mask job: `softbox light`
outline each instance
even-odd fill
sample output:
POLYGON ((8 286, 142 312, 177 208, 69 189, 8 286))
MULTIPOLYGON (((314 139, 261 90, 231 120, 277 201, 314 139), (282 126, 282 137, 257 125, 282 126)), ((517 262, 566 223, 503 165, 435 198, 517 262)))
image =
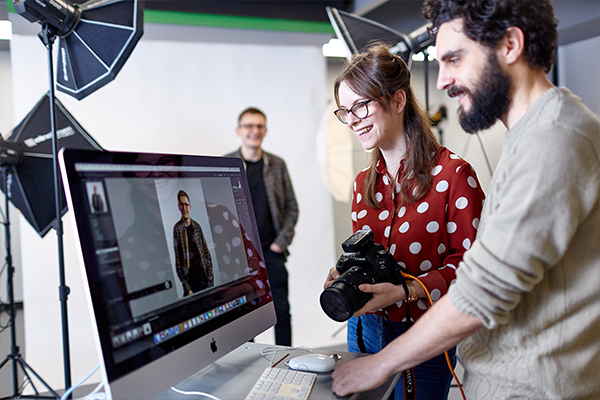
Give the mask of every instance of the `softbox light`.
POLYGON ((79 6, 67 0, 13 0, 15 11, 30 21, 49 25, 54 28, 54 32, 59 38, 59 47, 56 84, 58 90, 68 94, 80 100, 112 81, 120 71, 143 34, 143 0, 91 0, 79 6))
POLYGON ((391 52, 401 57, 407 64, 410 68, 412 61, 412 55, 420 52, 433 44, 435 37, 431 32, 431 24, 428 23, 407 34, 399 32, 374 21, 336 9, 332 7, 327 7, 326 9, 330 20, 338 38, 343 42, 346 47, 349 59, 353 54, 357 54, 368 45, 376 41, 381 41, 391 45, 391 52))
MULTIPOLYGON (((12 132, 7 135, 6 142, 20 143, 23 150, 23 159, 13 167, 13 176, 11 198, 12 203, 18 208, 26 219, 42 238, 50 230, 56 218, 52 146, 52 138, 50 114, 50 102, 49 95, 45 94, 30 112, 12 132)), ((99 145, 79 124, 57 98, 55 104, 56 128, 59 148, 64 147, 80 149, 102 149, 99 145)), ((64 191, 61 187, 62 204, 66 205, 64 191)), ((4 188, 4 177, 0 177, 1 187, 4 188)), ((68 210, 66 206, 62 208, 62 215, 68 210)))

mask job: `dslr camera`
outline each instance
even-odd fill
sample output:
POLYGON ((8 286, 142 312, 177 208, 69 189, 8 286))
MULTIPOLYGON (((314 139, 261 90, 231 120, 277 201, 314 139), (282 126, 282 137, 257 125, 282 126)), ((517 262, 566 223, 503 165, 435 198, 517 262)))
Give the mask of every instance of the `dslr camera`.
POLYGON ((336 266, 341 275, 332 285, 324 290, 320 296, 320 301, 323 311, 332 319, 339 322, 347 321, 354 313, 365 305, 371 298, 373 294, 360 291, 359 285, 364 283, 371 284, 389 282, 397 285, 404 283, 405 279, 400 272, 401 268, 393 256, 388 253, 382 245, 374 242, 373 232, 369 230, 359 230, 341 244, 345 253, 338 260, 336 266))

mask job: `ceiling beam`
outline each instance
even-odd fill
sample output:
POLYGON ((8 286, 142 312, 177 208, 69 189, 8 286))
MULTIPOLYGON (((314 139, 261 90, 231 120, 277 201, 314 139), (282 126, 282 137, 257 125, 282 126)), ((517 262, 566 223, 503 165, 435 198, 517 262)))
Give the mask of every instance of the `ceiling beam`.
POLYGON ((600 17, 560 30, 559 29, 558 36, 558 45, 565 45, 598 36, 600 36, 600 17))

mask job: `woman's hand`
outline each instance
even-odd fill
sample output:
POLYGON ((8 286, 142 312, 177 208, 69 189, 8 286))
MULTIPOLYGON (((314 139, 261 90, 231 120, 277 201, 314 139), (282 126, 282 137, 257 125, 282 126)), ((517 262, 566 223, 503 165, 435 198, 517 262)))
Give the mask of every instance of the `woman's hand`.
POLYGON ((325 289, 332 285, 333 282, 338 278, 339 278, 340 274, 336 267, 332 267, 329 272, 323 287, 325 289))
POLYGON ((362 292, 369 293, 373 293, 372 298, 359 310, 354 313, 354 316, 357 317, 366 313, 372 313, 378 311, 398 302, 406 299, 406 293, 401 285, 395 285, 388 282, 373 284, 362 284, 358 287, 362 292))

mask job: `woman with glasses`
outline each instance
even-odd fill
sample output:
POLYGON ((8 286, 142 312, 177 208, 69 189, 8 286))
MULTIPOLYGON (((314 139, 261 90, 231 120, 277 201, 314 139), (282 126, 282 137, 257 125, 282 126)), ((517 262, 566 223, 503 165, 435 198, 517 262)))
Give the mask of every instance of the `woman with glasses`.
MULTIPOLYGON (((464 253, 475 239, 484 196, 474 170, 467 162, 438 144, 431 130, 428 117, 415 98, 410 81, 410 72, 403 60, 390 52, 384 44, 372 46, 346 63, 334 86, 335 99, 339 108, 334 114, 356 134, 364 149, 372 153, 368 166, 355 179, 351 214, 353 231, 368 229, 373 230, 375 242, 382 244, 393 257, 425 286, 410 278, 405 287, 386 282, 360 285, 360 290, 374 295, 348 322, 348 351, 376 353, 401 334, 430 308, 427 291, 434 302, 446 293, 464 253)), ((445 356, 441 355, 403 374, 395 389, 395 399, 413 398, 411 392, 419 399, 447 399, 452 378, 445 356)), ((328 288, 339 276, 339 272, 332 267, 324 286, 328 288)), ((450 352, 450 363, 455 364, 455 350, 450 352)))

